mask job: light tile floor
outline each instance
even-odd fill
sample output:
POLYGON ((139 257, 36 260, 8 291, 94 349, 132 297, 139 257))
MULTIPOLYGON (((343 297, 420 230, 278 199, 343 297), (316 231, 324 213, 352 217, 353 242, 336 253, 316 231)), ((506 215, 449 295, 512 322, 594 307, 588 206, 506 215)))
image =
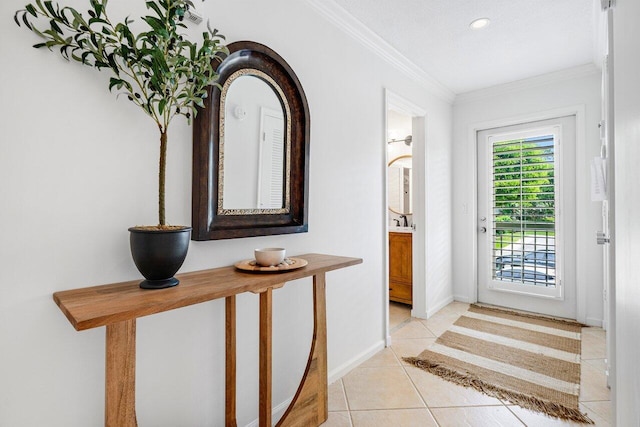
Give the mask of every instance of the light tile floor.
MULTIPOLYGON (((324 427, 394 427, 435 426, 448 427, 467 426, 476 427, 519 426, 542 427, 586 426, 582 424, 561 421, 482 394, 474 390, 455 385, 403 362, 401 357, 418 355, 454 322, 468 308, 468 304, 453 302, 428 320, 412 319, 407 305, 390 303, 390 328, 392 336, 392 346, 381 351, 329 387, 329 417, 324 427)), ((605 345, 605 332, 599 328, 582 328, 582 366, 580 408, 594 420, 597 427, 611 426, 610 392, 606 386, 606 379, 604 371, 605 345)))

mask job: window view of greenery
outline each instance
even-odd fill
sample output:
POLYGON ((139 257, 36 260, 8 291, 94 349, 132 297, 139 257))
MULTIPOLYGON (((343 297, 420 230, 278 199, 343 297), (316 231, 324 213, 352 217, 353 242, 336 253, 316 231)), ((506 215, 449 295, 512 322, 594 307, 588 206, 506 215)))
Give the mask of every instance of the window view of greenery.
POLYGON ((493 242, 493 279, 539 286, 555 286, 555 163, 553 134, 533 138, 493 142, 493 223, 494 227, 493 242))

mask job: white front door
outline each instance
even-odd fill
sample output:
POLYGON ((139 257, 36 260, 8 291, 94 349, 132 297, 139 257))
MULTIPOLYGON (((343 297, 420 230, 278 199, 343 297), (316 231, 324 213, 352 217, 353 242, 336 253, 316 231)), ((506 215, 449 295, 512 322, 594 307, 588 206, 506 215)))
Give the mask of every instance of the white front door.
POLYGON ((478 153, 478 228, 478 302, 567 318, 576 318, 575 227, 575 116, 560 118, 480 131, 477 135, 478 153))

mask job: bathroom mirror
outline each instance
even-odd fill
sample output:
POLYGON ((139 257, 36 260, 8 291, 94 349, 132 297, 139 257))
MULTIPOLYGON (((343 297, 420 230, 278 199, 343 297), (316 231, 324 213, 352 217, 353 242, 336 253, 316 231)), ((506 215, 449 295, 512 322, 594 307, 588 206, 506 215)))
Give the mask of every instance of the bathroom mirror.
POLYGON ((412 215, 412 175, 411 171, 412 167, 412 155, 403 155, 391 160, 388 165, 388 181, 387 185, 388 191, 388 198, 389 210, 400 215, 412 215))
POLYGON ((245 41, 229 44, 229 57, 215 66, 219 76, 218 85, 210 88, 205 104, 194 121, 193 140, 192 239, 207 240, 304 232, 308 230, 307 219, 309 144, 309 113, 305 95, 297 78, 288 64, 274 51, 259 43, 245 41))

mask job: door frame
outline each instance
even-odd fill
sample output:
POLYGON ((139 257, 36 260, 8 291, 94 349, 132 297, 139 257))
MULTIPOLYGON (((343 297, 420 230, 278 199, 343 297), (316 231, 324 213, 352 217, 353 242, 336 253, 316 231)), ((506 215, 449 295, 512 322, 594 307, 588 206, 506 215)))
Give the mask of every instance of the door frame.
POLYGON ((605 156, 607 164, 607 204, 608 236, 611 243, 607 243, 604 252, 606 258, 604 271, 606 275, 605 280, 605 296, 604 325, 606 332, 606 354, 607 382, 612 392, 611 399, 613 407, 613 420, 616 420, 617 397, 616 391, 616 309, 616 255, 615 234, 616 230, 615 215, 616 200, 615 183, 615 132, 614 89, 614 42, 613 37, 615 5, 604 9, 601 18, 605 25, 605 55, 603 63, 602 106, 602 118, 605 123, 605 156))
POLYGON ((387 347, 391 345, 391 337, 389 331, 389 249, 388 236, 389 231, 388 208, 388 193, 387 189, 388 171, 387 166, 390 160, 388 156, 388 112, 391 108, 412 117, 412 194, 414 231, 412 238, 413 264, 412 307, 411 313, 413 317, 427 318, 427 309, 426 292, 427 262, 417 262, 426 259, 426 151, 426 110, 390 90, 385 88, 383 145, 384 151, 383 179, 385 191, 383 196, 384 222, 383 232, 384 250, 384 293, 383 308, 385 328, 385 338, 387 347))
MULTIPOLYGON (((466 225, 467 232, 472 236, 472 261, 473 280, 467 287, 467 298, 470 303, 477 303, 478 297, 478 236, 476 231, 478 214, 477 177, 477 163, 478 155, 477 132, 484 130, 552 119, 572 115, 576 116, 576 165, 586 165, 586 151, 579 149, 581 141, 585 141, 586 134, 585 111, 585 104, 571 106, 549 110, 502 119, 489 120, 472 124, 469 128, 467 136, 467 150, 473 154, 471 186, 473 186, 471 213, 466 225)), ((584 288, 585 278, 585 270, 582 266, 585 260, 576 259, 576 320, 582 323, 586 322, 586 292, 584 288)), ((588 184, 586 179, 576 179, 576 193, 579 194, 588 191, 588 184)), ((577 230, 582 229, 582 224, 584 220, 580 217, 576 217, 575 225, 577 230)), ((576 247, 580 247, 580 239, 586 239, 586 236, 582 236, 576 233, 576 247)), ((576 166, 576 178, 581 178, 577 175, 580 168, 576 166)))

